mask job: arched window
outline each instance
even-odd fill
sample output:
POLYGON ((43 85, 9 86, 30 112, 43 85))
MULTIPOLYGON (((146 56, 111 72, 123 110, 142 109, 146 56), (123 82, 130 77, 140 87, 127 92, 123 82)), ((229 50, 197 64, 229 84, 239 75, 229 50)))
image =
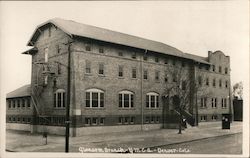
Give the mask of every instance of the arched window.
POLYGON ((103 91, 99 89, 89 89, 87 90, 86 91, 86 107, 95 108, 105 107, 104 106, 104 91, 103 91))
POLYGON ((119 107, 122 108, 133 108, 134 106, 134 94, 133 92, 124 90, 124 91, 119 92, 119 107))
POLYGON ((61 89, 58 89, 54 94, 54 107, 57 108, 65 108, 65 90, 61 89))
POLYGON ((146 107, 149 108, 159 108, 159 94, 158 94, 154 92, 150 92, 146 94, 146 107))

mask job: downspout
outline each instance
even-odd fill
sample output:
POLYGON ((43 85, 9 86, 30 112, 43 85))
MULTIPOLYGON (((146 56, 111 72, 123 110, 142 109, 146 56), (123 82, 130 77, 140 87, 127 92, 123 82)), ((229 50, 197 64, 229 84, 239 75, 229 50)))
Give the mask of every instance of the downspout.
MULTIPOLYGON (((143 129, 144 116, 143 109, 143 62, 142 64, 143 60, 143 56, 142 55, 140 63, 141 73, 141 132, 143 129)), ((148 52, 147 51, 145 48, 144 55, 148 52)))

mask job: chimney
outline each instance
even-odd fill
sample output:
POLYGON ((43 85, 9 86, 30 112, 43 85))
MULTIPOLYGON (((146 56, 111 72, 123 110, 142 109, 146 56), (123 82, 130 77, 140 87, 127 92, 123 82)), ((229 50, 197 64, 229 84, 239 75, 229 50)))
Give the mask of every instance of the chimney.
POLYGON ((212 51, 208 51, 208 62, 210 62, 210 57, 213 52, 212 51))

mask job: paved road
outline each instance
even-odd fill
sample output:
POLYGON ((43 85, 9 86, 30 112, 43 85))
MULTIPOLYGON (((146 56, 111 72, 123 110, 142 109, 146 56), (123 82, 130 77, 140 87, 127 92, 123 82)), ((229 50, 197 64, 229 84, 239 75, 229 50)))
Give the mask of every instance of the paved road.
POLYGON ((185 154, 189 153, 190 154, 242 154, 242 133, 238 133, 238 134, 229 135, 211 138, 184 143, 172 145, 162 146, 156 149, 157 153, 159 151, 163 153, 172 153, 181 154, 181 153, 185 154))

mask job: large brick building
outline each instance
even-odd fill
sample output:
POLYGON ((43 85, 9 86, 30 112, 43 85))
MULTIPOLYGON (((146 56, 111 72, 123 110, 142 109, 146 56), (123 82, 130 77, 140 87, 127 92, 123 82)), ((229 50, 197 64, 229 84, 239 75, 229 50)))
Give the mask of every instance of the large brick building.
POLYGON ((46 129, 49 133, 64 134, 65 129, 64 125, 67 100, 68 53, 71 53, 70 64, 70 105, 71 135, 76 136, 91 133, 99 133, 162 128, 175 128, 178 121, 178 112, 172 98, 175 94, 181 98, 182 112, 190 124, 196 125, 202 121, 212 121, 221 120, 221 115, 225 113, 231 113, 230 82, 230 58, 220 51, 208 52, 208 58, 185 53, 177 49, 162 43, 113 31, 83 24, 68 20, 58 19, 52 19, 38 26, 27 44, 33 47, 22 54, 32 55, 32 69, 30 91, 31 106, 28 114, 14 104, 21 98, 13 96, 7 96, 7 127, 11 129, 21 128, 23 122, 16 119, 22 119, 23 113, 31 115, 26 117, 31 119, 27 123, 31 126, 22 128, 36 132, 42 132, 46 129), (17 101, 11 101, 14 97, 17 101))

